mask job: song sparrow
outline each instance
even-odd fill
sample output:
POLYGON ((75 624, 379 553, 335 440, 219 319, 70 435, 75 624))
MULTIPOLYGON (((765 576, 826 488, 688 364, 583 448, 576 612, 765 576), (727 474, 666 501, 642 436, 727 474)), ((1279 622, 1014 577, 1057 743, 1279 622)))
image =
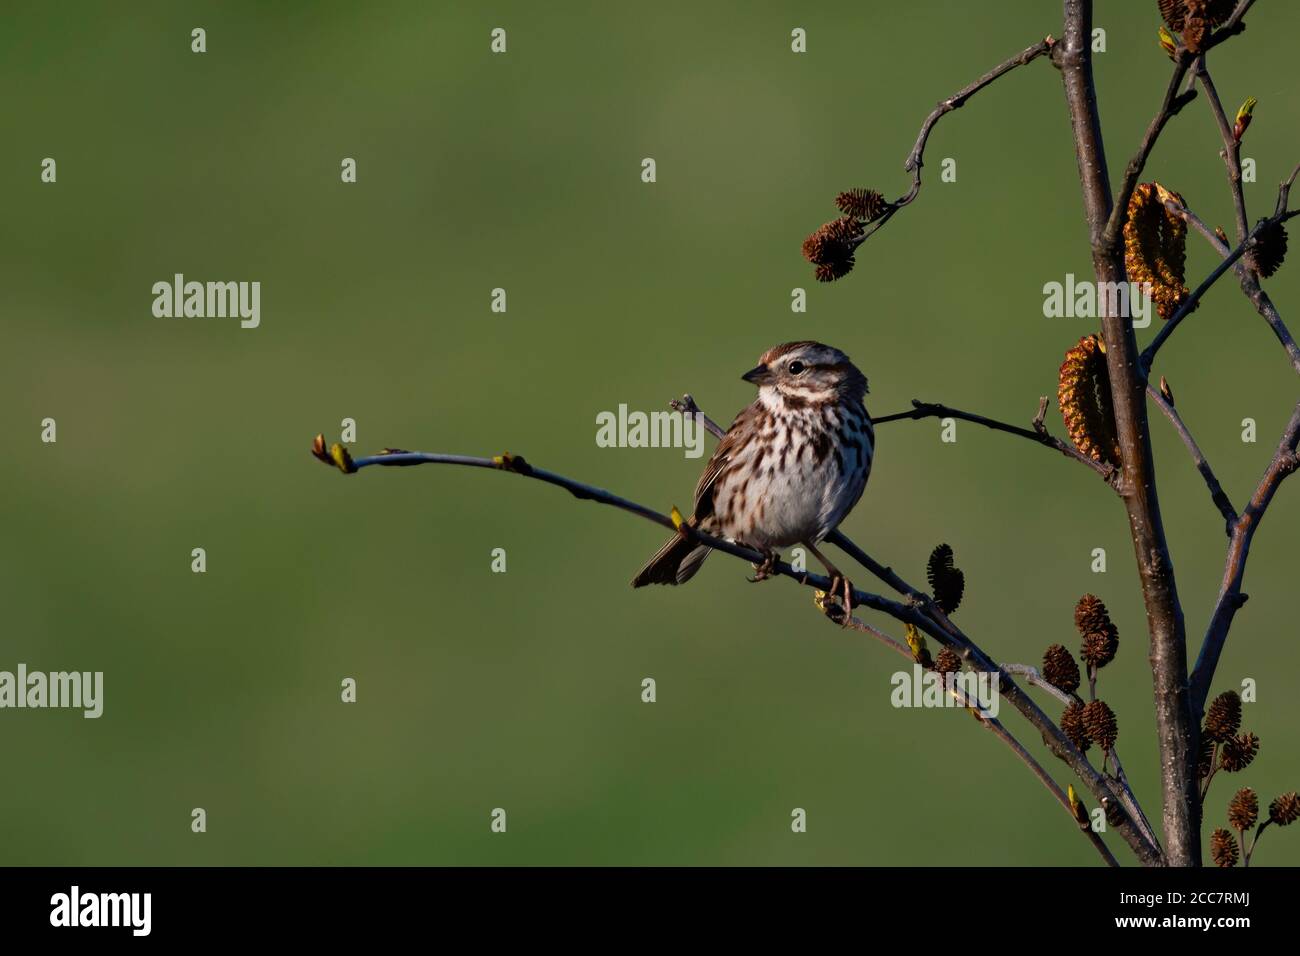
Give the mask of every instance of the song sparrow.
MULTIPOLYGON (((847 614, 851 606, 851 584, 815 547, 840 524, 861 496, 871 468, 875 435, 864 404, 868 381, 843 352, 815 341, 782 344, 767 351, 743 379, 760 387, 757 399, 737 416, 711 457, 697 486, 689 525, 709 534, 751 547, 767 555, 754 580, 764 579, 777 558, 776 549, 802 543, 827 568, 847 614)), ((666 543, 633 579, 633 588, 651 584, 683 584, 697 572, 711 549, 679 534, 666 543)))

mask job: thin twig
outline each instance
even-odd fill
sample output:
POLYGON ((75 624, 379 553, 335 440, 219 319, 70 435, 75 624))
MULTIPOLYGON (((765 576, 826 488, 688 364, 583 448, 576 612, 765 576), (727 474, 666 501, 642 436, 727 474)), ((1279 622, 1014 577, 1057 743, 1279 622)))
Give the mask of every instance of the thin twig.
MULTIPOLYGON (((1300 375, 1300 349, 1275 306, 1254 275, 1237 262, 1245 251, 1247 244, 1255 241, 1257 233, 1270 222, 1285 222, 1300 214, 1300 210, 1285 210, 1285 202, 1297 173, 1293 172, 1291 179, 1282 183, 1279 189, 1279 201, 1284 205, 1274 216, 1258 224, 1245 242, 1232 251, 1215 234, 1202 219, 1189 209, 1171 201, 1165 204, 1166 208, 1180 216, 1201 234, 1221 256, 1233 258, 1233 270, 1238 277, 1242 291, 1269 325, 1286 352, 1294 370, 1300 375)), ((1180 308, 1143 353, 1141 360, 1148 373, 1154 362, 1155 354, 1191 310, 1184 314, 1180 308)), ((1213 282, 1208 278, 1196 292, 1202 294, 1213 282)), ((1217 268, 1210 278, 1215 279, 1224 272, 1217 268)))
MULTIPOLYGON (((1117 749, 1113 747, 1110 753, 1116 769, 1116 778, 1121 783, 1120 799, 1129 815, 1139 823, 1148 839, 1158 846, 1159 842, 1150 823, 1136 799, 1123 768, 1117 749)), ((1043 677, 1038 669, 1028 665, 1012 663, 1003 665, 1003 669, 1012 674, 1024 677, 1027 683, 1039 687, 1047 692, 1065 706, 1077 701, 1076 697, 1054 686, 1043 677)))
MULTIPOLYGON (((670 529, 698 543, 756 565, 765 564, 771 575, 786 577, 819 591, 832 592, 832 582, 825 576, 795 569, 784 561, 767 562, 768 556, 754 549, 709 535, 683 522, 676 524, 671 517, 605 490, 529 464, 523 457, 506 454, 493 458, 406 451, 396 451, 347 461, 346 471, 350 473, 374 466, 408 466, 424 464, 446 464, 504 471, 560 487, 578 498, 618 508, 670 529)), ((1096 772, 1068 738, 1016 683, 997 666, 988 656, 945 619, 942 624, 914 602, 903 603, 855 588, 850 591, 851 605, 867 607, 914 626, 956 652, 976 669, 999 674, 1001 696, 1019 710, 1042 735, 1053 752, 1067 763, 1099 801, 1113 792, 1107 779, 1096 772)), ((1161 863, 1159 848, 1150 844, 1135 825, 1117 828, 1144 865, 1161 863)))
POLYGON ((1104 241, 1109 244, 1117 244, 1125 223, 1128 206, 1147 161, 1159 137, 1168 121, 1197 96, 1194 87, 1180 93, 1178 89, 1189 72, 1189 53, 1180 45, 1174 56, 1175 67, 1160 107, 1148 127, 1138 150, 1128 163, 1106 226, 1104 241))
POLYGON ((1158 389, 1148 384, 1147 389, 1148 395, 1172 423, 1188 450, 1198 471, 1204 479, 1213 501, 1225 520, 1226 533, 1231 537, 1233 524, 1237 521, 1237 513, 1227 496, 1209 464, 1171 401, 1167 400, 1158 389))
MULTIPOLYGON (((1196 76, 1204 91, 1213 116, 1219 128, 1223 146, 1221 152, 1227 171, 1233 201, 1238 243, 1244 243, 1249 232, 1240 161, 1240 142, 1233 136, 1233 128, 1226 115, 1221 100, 1205 62, 1205 57, 1200 57, 1196 65, 1196 76)), ((1256 269, 1252 262, 1248 267, 1252 272, 1256 269)))
POLYGON ((1300 467, 1297 446, 1300 442, 1300 403, 1297 403, 1268 468, 1240 516, 1233 524, 1221 586, 1198 657, 1190 678, 1192 698, 1198 716, 1203 712, 1215 671, 1235 615, 1248 599, 1242 588, 1251 541, 1282 481, 1300 467))
POLYGON ((873 425, 900 420, 918 420, 926 418, 952 418, 968 421, 990 429, 1016 435, 1053 449, 1087 466, 1108 482, 1112 482, 1115 476, 1115 470, 1111 465, 1096 461, 1080 452, 1071 444, 1050 434, 1046 429, 1043 419, 1048 400, 1044 397, 1040 402, 1039 415, 1033 420, 1031 428, 1026 428, 941 404, 913 400, 913 409, 872 419, 873 425))
MULTIPOLYGON (((1000 739, 1029 769, 1058 802, 1074 823, 1075 818, 1067 795, 1041 765, 999 719, 982 711, 977 700, 973 703, 955 687, 948 688, 945 683, 945 693, 965 708, 987 729, 1000 739)), ((855 617, 850 616, 845 626, 873 637, 915 665, 916 661, 907 645, 855 617)), ((1091 827, 1081 828, 1109 866, 1118 867, 1119 863, 1099 835, 1091 827)), ((843 623, 842 617, 837 621, 831 617, 836 623, 843 623)), ((1154 835, 1149 834, 1149 826, 1148 833, 1154 843, 1154 835)))
POLYGON ((940 119, 948 113, 961 107, 974 95, 1010 71, 1050 53, 1055 43, 1052 37, 1048 36, 1000 64, 951 96, 939 102, 924 121, 914 145, 905 162, 904 169, 912 174, 912 182, 908 193, 889 204, 884 214, 872 223, 863 235, 851 244, 853 248, 859 246, 886 225, 895 214, 916 199, 922 186, 922 173, 924 152, 931 132, 940 119))

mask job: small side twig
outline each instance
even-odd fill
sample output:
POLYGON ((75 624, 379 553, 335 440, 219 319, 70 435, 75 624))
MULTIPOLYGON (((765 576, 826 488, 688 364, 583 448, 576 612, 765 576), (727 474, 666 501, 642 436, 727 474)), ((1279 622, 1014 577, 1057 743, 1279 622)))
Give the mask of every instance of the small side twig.
POLYGON ((855 249, 886 225, 898 211, 910 204, 918 197, 921 187, 924 152, 934 127, 943 116, 963 106, 974 95, 1007 73, 1051 52, 1056 41, 1049 35, 990 70, 946 99, 939 102, 923 122, 914 145, 905 162, 904 170, 912 174, 911 188, 905 195, 889 203, 883 215, 872 223, 865 233, 851 244, 855 249))
MULTIPOLYGON (((1159 842, 1151 825, 1137 801, 1123 768, 1117 749, 1112 747, 1110 754, 1116 773, 1116 778, 1120 785, 1119 798, 1125 809, 1144 831, 1148 839, 1159 846, 1159 842)), ((1065 706, 1075 701, 1076 697, 1056 687, 1042 677, 1041 672, 1033 666, 1015 663, 1003 664, 1004 669, 1009 673, 1024 677, 1025 681, 1044 690, 1065 706)))
POLYGON ((1231 538, 1233 524, 1237 521, 1237 514, 1211 467, 1173 404, 1159 390, 1148 383, 1147 394, 1171 422, 1190 453, 1195 466, 1205 482, 1214 503, 1225 519, 1225 533, 1231 538))
POLYGON ((952 418, 968 421, 993 430, 1015 435, 1052 449, 1087 466, 1112 485, 1116 475, 1116 469, 1109 464, 1097 461, 1081 453, 1071 444, 1050 434, 1045 427, 1044 420, 1049 401, 1046 397, 1040 399, 1039 411, 1031 423, 1031 428, 1026 428, 974 413, 964 411, 942 404, 913 400, 913 410, 872 418, 873 425, 901 420, 918 420, 926 418, 952 418))

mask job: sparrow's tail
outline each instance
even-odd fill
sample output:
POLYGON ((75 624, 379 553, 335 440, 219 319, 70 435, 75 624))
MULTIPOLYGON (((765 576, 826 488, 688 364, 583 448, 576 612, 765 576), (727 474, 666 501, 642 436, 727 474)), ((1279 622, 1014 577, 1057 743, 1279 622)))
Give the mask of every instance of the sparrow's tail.
POLYGON ((631 583, 634 588, 652 584, 676 585, 686 583, 698 570, 712 549, 676 534, 653 556, 634 578, 631 583))

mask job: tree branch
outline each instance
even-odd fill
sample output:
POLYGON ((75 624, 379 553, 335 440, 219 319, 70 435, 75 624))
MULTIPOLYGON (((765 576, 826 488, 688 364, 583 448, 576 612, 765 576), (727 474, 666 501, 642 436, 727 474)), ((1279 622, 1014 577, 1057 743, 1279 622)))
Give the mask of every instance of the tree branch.
MULTIPOLYGON (((882 612, 901 622, 911 624, 962 656, 975 669, 998 675, 1000 695, 1029 720, 1055 754, 1066 762, 1098 800, 1117 798, 1108 779, 1098 773, 1057 726, 1007 674, 927 600, 927 604, 903 603, 855 588, 851 592, 851 604, 882 612)), ((372 466, 408 466, 424 464, 446 464, 505 471, 560 487, 580 499, 607 505, 639 516, 718 551, 754 564, 765 563, 767 556, 757 551, 713 536, 609 491, 531 465, 523 458, 508 453, 492 458, 395 450, 354 460, 340 447, 332 462, 348 475, 372 466)), ((1133 822, 1127 820, 1117 829, 1144 865, 1158 865, 1163 862, 1158 846, 1151 845, 1133 822)), ((770 572, 824 592, 832 592, 832 582, 825 576, 797 570, 784 561, 772 562, 770 572)), ((331 456, 323 452, 323 436, 318 436, 313 454, 329 463, 331 456)))
POLYGON ((923 155, 931 132, 940 119, 948 113, 961 107, 974 95, 1010 71, 1050 53, 1055 43, 1052 37, 1048 36, 1000 64, 951 96, 939 102, 924 121, 914 145, 904 165, 904 169, 912 174, 912 183, 908 193, 889 204, 884 214, 872 223, 862 236, 851 244, 854 249, 859 246, 883 227, 901 209, 913 202, 919 194, 922 184, 923 155))
MULTIPOLYGON (((1131 319, 1116 313, 1115 302, 1108 303, 1101 322, 1122 464, 1119 489, 1126 508, 1147 614, 1163 795, 1165 848, 1170 864, 1188 866, 1200 864, 1199 798, 1197 784, 1197 727, 1193 720, 1188 687, 1184 623, 1156 490, 1156 479, 1146 413, 1145 385, 1131 319)), ((1091 46, 1093 11, 1092 0, 1063 0, 1064 35, 1054 51, 1054 61, 1060 66, 1071 123, 1096 280, 1100 283, 1127 282, 1122 246, 1108 229, 1113 207, 1092 69, 1091 46)))
POLYGON ((1173 425, 1186 446, 1198 471, 1203 477, 1214 503, 1225 519, 1226 533, 1231 537, 1233 524, 1237 521, 1237 514, 1204 455, 1199 448, 1173 404, 1157 389, 1147 384, 1147 394, 1163 412, 1173 425))
MULTIPOLYGON (((1165 207, 1182 218, 1200 233, 1220 255, 1227 258, 1239 280, 1242 291, 1269 325, 1288 355, 1294 370, 1300 375, 1300 348, 1254 273, 1238 262, 1267 224, 1285 222, 1300 214, 1300 210, 1286 210, 1290 189, 1300 171, 1297 165, 1290 178, 1279 186, 1278 207, 1273 216, 1258 223, 1244 242, 1232 250, 1191 210, 1171 200, 1165 203, 1165 207)), ((1145 371, 1150 372, 1156 354, 1179 325, 1195 308, 1204 292, 1227 270, 1222 262, 1170 319, 1141 356, 1145 371)))
MULTIPOLYGON (((1196 77, 1204 90, 1213 116, 1219 128, 1223 146, 1221 154, 1226 167, 1233 200, 1238 243, 1244 242, 1249 231, 1240 163, 1240 144, 1233 135, 1233 128, 1224 111, 1221 100, 1202 55, 1196 62, 1196 77)), ((1249 268, 1253 273, 1255 269, 1252 263, 1249 268)))
MULTIPOLYGON (((1069 815, 1072 823, 1077 823, 1067 795, 1041 765, 1000 721, 980 709, 977 701, 973 703, 955 688, 945 688, 945 693, 967 709, 987 729, 1002 741, 1022 761, 1069 815)), ((850 616, 845 626, 871 636, 913 664, 917 663, 909 648, 903 643, 855 617, 850 616)), ((1119 863, 1099 835, 1090 827, 1082 829, 1107 865, 1118 868, 1119 863)))
POLYGON ((1268 468, 1240 517, 1233 523, 1225 568, 1220 589, 1191 679, 1192 700, 1198 718, 1203 712, 1215 671, 1237 610, 1246 603, 1247 597, 1241 590, 1251 543, 1269 505, 1283 480, 1300 466, 1300 459, 1295 452, 1300 441, 1300 403, 1297 404, 1268 468))
POLYGON ((1057 451, 1087 466, 1108 482, 1113 482, 1117 475, 1114 468, 1108 464, 1096 461, 1078 451, 1072 444, 1053 436, 1045 429, 1044 418, 1050 400, 1043 396, 1040 401, 1038 413, 1031 423, 1032 429, 1022 427, 974 413, 962 411, 940 403, 930 403, 913 400, 913 410, 872 418, 873 425, 901 420, 918 420, 926 418, 952 418, 968 421, 990 429, 1016 435, 1057 451))
MULTIPOLYGON (((1116 778, 1121 786, 1119 796, 1126 810, 1133 819, 1137 820, 1147 838, 1158 846, 1159 842, 1141 807, 1138 803, 1123 768, 1117 749, 1113 747, 1110 753, 1116 772, 1116 778)), ((1065 707, 1078 700, 1077 697, 1061 690, 1044 679, 1038 669, 1028 665, 1014 664, 1003 664, 1004 670, 1011 674, 1023 677, 1027 683, 1037 686, 1046 691, 1065 707)))
POLYGON ((1175 54, 1175 67, 1159 110, 1149 125, 1137 152, 1128 163, 1105 229, 1104 242, 1118 245, 1127 216, 1128 206, 1149 157, 1167 122, 1196 97, 1196 91, 1194 87, 1180 93, 1179 88, 1189 71, 1189 55, 1181 43, 1175 54))

